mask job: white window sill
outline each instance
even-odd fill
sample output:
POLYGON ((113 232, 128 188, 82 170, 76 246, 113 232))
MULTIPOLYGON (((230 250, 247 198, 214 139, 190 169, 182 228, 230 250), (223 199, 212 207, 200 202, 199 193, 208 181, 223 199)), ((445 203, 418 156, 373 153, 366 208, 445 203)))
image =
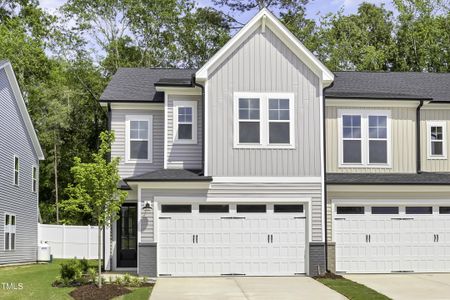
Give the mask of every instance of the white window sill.
POLYGON ((295 145, 287 144, 271 144, 267 145, 257 144, 236 144, 232 147, 235 149, 295 149, 295 145))
POLYGON ((426 159, 431 160, 447 160, 447 157, 445 156, 430 156, 426 159))
POLYGON ((388 164, 341 164, 340 163, 339 168, 359 168, 382 169, 388 169, 392 168, 392 166, 388 164))
POLYGON ((174 140, 173 144, 189 145, 196 145, 199 143, 195 140, 174 140))
POLYGON ((125 163, 128 164, 151 164, 152 162, 152 160, 126 160, 125 163))

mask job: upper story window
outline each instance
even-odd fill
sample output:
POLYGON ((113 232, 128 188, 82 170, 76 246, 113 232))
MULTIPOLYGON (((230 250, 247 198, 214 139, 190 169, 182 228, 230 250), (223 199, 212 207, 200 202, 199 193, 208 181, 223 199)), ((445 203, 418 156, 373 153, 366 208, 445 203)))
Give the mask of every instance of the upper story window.
POLYGON ((19 184, 19 172, 20 166, 19 161, 19 157, 15 156, 14 157, 14 171, 13 180, 13 184, 18 186, 19 184))
POLYGON ((5 216, 4 223, 4 249, 7 250, 13 250, 15 249, 16 241, 16 217, 15 215, 6 213, 4 216, 5 216))
POLYGON ((37 192, 37 168, 34 166, 32 166, 32 192, 37 192))
POLYGON ((427 124, 427 129, 428 159, 447 159, 446 132, 446 121, 428 121, 427 124))
POLYGON ((339 111, 340 129, 340 167, 390 167, 390 111, 368 111, 346 110, 339 111))
POLYGON ((174 140, 176 143, 187 144, 197 144, 197 101, 174 101, 174 140))
POLYGON ((144 116, 130 115, 126 117, 126 158, 126 162, 133 162, 152 163, 152 116, 144 116))
POLYGON ((234 142, 234 148, 294 148, 295 143, 294 138, 294 98, 293 94, 259 93, 235 93, 234 142))

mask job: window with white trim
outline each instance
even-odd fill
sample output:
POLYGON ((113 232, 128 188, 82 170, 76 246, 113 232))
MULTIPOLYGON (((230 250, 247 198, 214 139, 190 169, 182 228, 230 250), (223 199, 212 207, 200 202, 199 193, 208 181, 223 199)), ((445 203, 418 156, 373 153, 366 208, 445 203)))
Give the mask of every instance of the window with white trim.
POLYGON ((15 215, 6 213, 5 215, 4 224, 4 250, 14 250, 16 245, 16 217, 15 215))
POLYGON ((428 159, 447 159, 446 132, 446 121, 427 121, 427 129, 428 151, 428 159))
POLYGON ((32 166, 32 192, 37 192, 37 170, 36 166, 32 166))
POLYGON ((174 101, 174 142, 182 144, 197 144, 197 101, 174 101))
POLYGON ((17 186, 19 185, 19 172, 20 168, 19 157, 15 156, 14 157, 14 171, 13 180, 13 184, 17 186))
POLYGON ((294 98, 293 94, 279 93, 234 93, 235 105, 234 130, 234 148, 293 148, 295 144, 294 139, 294 98))
POLYGON ((339 110, 340 134, 340 166, 343 167, 390 167, 390 111, 367 111, 345 110, 339 110))
POLYGON ((126 162, 135 162, 152 163, 152 116, 144 116, 130 115, 126 117, 126 162))

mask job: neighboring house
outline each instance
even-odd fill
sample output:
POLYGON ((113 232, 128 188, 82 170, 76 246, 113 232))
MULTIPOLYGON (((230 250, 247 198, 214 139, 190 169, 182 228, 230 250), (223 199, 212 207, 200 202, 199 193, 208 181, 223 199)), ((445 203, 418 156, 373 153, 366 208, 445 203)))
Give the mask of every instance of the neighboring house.
POLYGON ((140 275, 161 276, 217 276, 229 274, 262 275, 275 275, 316 274, 325 270, 324 194, 323 139, 323 107, 322 90, 333 82, 333 76, 268 10, 263 9, 199 70, 121 68, 116 73, 101 97, 101 103, 108 108, 111 128, 116 134, 116 140, 112 147, 112 156, 122 158, 119 167, 123 188, 129 188, 129 195, 121 211, 121 218, 112 229, 112 269, 117 270, 137 271, 140 275))
POLYGON ((38 238, 38 186, 39 160, 45 159, 35 132, 11 65, 8 61, 0 61, 0 264, 20 263, 36 261, 38 238))
POLYGON ((397 272, 450 272, 450 149, 448 144, 450 125, 450 73, 398 73, 336 72, 334 86, 325 91, 326 101, 327 207, 328 266, 330 270, 341 272, 382 273, 397 272))
POLYGON ((450 74, 330 72, 267 10, 263 9, 199 70, 120 68, 114 76, 99 101, 108 109, 110 127, 116 134, 111 156, 120 157, 121 186, 130 192, 122 208, 120 220, 113 226, 110 263, 114 270, 137 271, 140 275, 162 276, 277 275, 318 274, 328 269, 343 272, 450 271, 450 161, 448 156, 447 131, 450 120, 450 74))

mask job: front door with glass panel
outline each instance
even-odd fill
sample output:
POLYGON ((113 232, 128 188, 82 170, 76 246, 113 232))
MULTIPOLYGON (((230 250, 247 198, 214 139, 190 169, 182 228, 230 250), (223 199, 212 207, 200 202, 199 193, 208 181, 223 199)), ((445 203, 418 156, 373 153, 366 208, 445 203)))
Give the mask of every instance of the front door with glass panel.
POLYGON ((137 208, 136 204, 124 204, 121 208, 120 214, 120 218, 117 222, 117 235, 118 239, 117 243, 118 247, 118 256, 117 267, 137 267, 137 208))

